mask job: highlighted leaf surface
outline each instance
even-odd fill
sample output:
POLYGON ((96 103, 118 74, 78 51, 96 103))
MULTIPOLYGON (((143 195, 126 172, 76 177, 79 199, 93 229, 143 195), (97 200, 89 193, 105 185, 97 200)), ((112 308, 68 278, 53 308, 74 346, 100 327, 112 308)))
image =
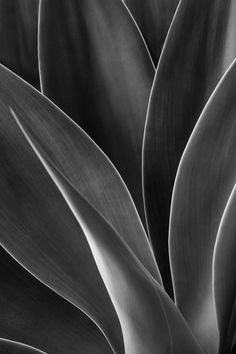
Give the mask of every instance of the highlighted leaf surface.
POLYGON ((122 1, 118 0, 69 0, 41 0, 39 46, 40 67, 43 93, 53 101, 87 132, 113 162, 121 174, 131 193, 139 212, 143 219, 143 209, 141 179, 141 158, 143 133, 150 90, 154 76, 154 68, 145 44, 136 25, 122 1))
POLYGON ((213 0, 182 0, 179 4, 174 20, 171 26, 157 71, 151 96, 144 143, 143 169, 144 179, 144 194, 149 232, 166 289, 171 293, 171 284, 168 251, 168 232, 170 204, 174 181, 181 156, 195 124, 214 88, 236 55, 236 24, 235 20, 236 6, 235 1, 213 0))
POLYGON ((224 209, 236 179, 236 127, 235 123, 236 105, 235 95, 236 71, 236 63, 235 61, 213 94, 206 106, 192 134, 182 158, 180 164, 176 179, 172 202, 172 209, 170 219, 170 254, 174 285, 177 304, 202 346, 207 353, 216 353, 218 345, 218 333, 215 308, 212 290, 212 269, 213 253, 218 229, 224 209))

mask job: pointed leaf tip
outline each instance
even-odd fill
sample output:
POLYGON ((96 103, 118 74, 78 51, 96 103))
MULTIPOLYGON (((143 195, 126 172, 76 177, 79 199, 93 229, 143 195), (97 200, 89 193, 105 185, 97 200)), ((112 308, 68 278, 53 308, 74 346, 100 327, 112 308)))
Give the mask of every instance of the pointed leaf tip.
POLYGON ((236 55, 236 42, 235 1, 215 0, 182 0, 179 4, 168 34, 155 77, 150 100, 144 140, 143 167, 144 182, 143 180, 145 205, 149 233, 166 290, 171 294, 172 290, 168 249, 168 235, 170 206, 173 187, 178 166, 183 152, 192 131, 205 105, 216 85, 236 55))
POLYGON ((212 289, 213 278, 212 269, 213 253, 217 232, 224 209, 235 182, 236 176, 236 128, 235 123, 236 103, 235 99, 236 79, 236 60, 234 62, 217 87, 208 102, 190 138, 180 163, 176 178, 172 200, 170 220, 170 256, 176 299, 177 304, 190 326, 203 349, 210 353, 216 353, 218 349, 218 340, 219 340, 214 299, 212 289))
POLYGON ((39 43, 39 51, 42 91, 86 131, 111 160, 117 168, 128 187, 144 224, 145 225, 142 195, 141 170, 141 160, 143 133, 149 96, 154 76, 154 68, 145 44, 135 23, 121 0, 90 0, 84 1, 70 0, 70 6, 67 0, 42 0, 40 10, 39 43))

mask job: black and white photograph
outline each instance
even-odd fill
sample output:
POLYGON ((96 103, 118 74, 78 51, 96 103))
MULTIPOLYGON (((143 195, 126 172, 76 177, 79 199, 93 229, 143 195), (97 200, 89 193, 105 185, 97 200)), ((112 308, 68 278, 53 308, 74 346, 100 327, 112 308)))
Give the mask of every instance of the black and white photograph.
POLYGON ((236 354, 236 0, 0 0, 0 354, 236 354))

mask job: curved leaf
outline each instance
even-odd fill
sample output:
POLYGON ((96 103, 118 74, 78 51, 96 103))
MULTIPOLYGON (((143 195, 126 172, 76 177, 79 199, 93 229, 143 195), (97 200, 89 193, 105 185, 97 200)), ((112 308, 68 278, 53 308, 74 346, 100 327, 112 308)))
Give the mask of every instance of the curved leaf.
POLYGON ((9 104, 20 117, 35 140, 42 143, 46 153, 71 182, 107 219, 121 234, 129 246, 143 263, 154 277, 160 281, 159 273, 148 241, 129 194, 122 180, 110 162, 86 134, 48 100, 8 70, 0 66, 0 92, 1 136, 0 140, 2 169, 0 177, 1 198, 0 202, 1 220, 1 240, 5 248, 21 263, 42 281, 91 316, 104 332, 118 352, 122 352, 122 340, 119 323, 103 283, 99 275, 87 243, 81 230, 55 187, 39 164, 17 126, 9 110, 9 104))
POLYGON ((161 52, 169 27, 177 6, 179 1, 180 0, 148 0, 144 1, 140 0, 124 0, 132 14, 143 35, 146 42, 152 58, 156 67, 161 53, 161 52))
POLYGON ((236 230, 235 214, 236 208, 236 187, 234 187, 225 209, 218 232, 214 253, 213 273, 214 287, 214 291, 217 315, 220 338, 220 353, 230 353, 236 329, 236 288, 235 284, 236 266, 235 262, 236 250, 235 234, 236 230))
POLYGON ((107 341, 95 324, 84 314, 68 302, 64 300, 54 292, 37 280, 14 260, 1 246, 0 249, 0 309, 1 313, 0 320, 0 336, 12 340, 24 343, 42 350, 51 354, 66 354, 83 353, 96 354, 111 353, 112 351, 107 341))
POLYGON ((10 105, 24 123, 24 127, 31 136, 34 141, 43 145, 45 154, 52 159, 61 172, 66 176, 76 189, 96 207, 121 235, 129 246, 152 275, 161 283, 161 280, 150 245, 131 198, 120 176, 112 164, 102 152, 84 132, 66 116, 45 98, 8 71, 0 66, 0 91, 4 105, 10 105))
POLYGON ((215 308, 212 291, 212 257, 218 228, 226 203, 236 180, 236 127, 235 123, 236 105, 235 97, 236 81, 236 61, 226 74, 214 92, 207 104, 191 136, 181 160, 176 179, 173 195, 170 219, 170 254, 173 279, 177 304, 204 349, 208 353, 217 353, 218 330, 217 328, 215 308))
POLYGON ((2 354, 26 354, 24 353, 31 354, 41 354, 45 353, 37 349, 18 342, 10 341, 6 339, 0 338, 0 350, 2 354))
MULTIPOLYGON (((6 69, 0 66, 0 118, 1 122, 0 139, 0 163, 1 167, 0 178, 0 241, 4 248, 12 255, 29 271, 40 280, 80 309, 97 323, 116 352, 123 353, 123 341, 119 322, 103 282, 100 276, 86 240, 82 231, 60 194, 33 153, 11 114, 8 105, 12 105, 16 111, 25 116, 28 121, 45 118, 49 123, 50 119, 60 122, 62 133, 66 130, 67 120, 70 127, 69 119, 42 96, 42 95, 6 69)), ((100 154, 96 146, 78 130, 76 136, 87 155, 92 153, 89 145, 100 154)), ((74 150, 70 133, 67 137, 68 144, 67 157, 71 153, 77 156, 79 150, 74 150)), ((39 136, 43 134, 48 137, 41 124, 36 132, 39 136)), ((64 167, 71 176, 75 176, 71 172, 66 158, 64 167)), ((51 129, 55 140, 61 140, 55 129, 51 129)), ((82 175, 96 185, 95 173, 94 179, 84 175, 82 175)), ((65 158, 62 150, 59 157, 65 158)), ((72 131, 77 130, 72 123, 72 131)), ((80 163, 81 169, 77 171, 82 173, 82 163, 80 163)), ((101 168, 101 161, 96 160, 101 168)))
POLYGON ((37 37, 38 15, 38 6, 39 0, 0 0, 0 62, 30 83, 39 89, 38 55, 37 57, 37 37))
POLYGON ((107 155, 119 170, 133 197, 140 214, 143 220, 143 207, 141 179, 141 155, 144 126, 149 95, 154 75, 154 68, 144 43, 135 23, 121 0, 86 0, 81 1, 73 0, 50 0, 52 1, 42 0, 40 11, 39 53, 42 89, 44 93, 85 130, 107 155))
POLYGON ((144 193, 148 227, 150 236, 166 290, 171 294, 171 283, 168 254, 168 228, 171 196, 176 173, 181 156, 194 126, 207 100, 221 77, 235 56, 236 52, 236 26, 235 17, 236 5, 235 1, 213 0, 182 0, 179 5, 170 29, 158 67, 151 96, 144 141, 143 169, 144 179, 144 193))
POLYGON ((32 148, 46 170, 57 186, 84 232, 89 244, 98 268, 109 293, 120 320, 124 339, 125 348, 125 352, 131 354, 155 353, 159 352, 164 353, 179 353, 183 351, 186 353, 201 353, 200 349, 191 334, 184 321, 171 301, 134 255, 127 247, 121 238, 107 221, 92 207, 90 203, 77 192, 65 177, 58 170, 52 162, 44 155, 41 146, 36 147, 28 135, 17 116, 12 112, 15 119, 32 148), (178 322, 178 333, 175 326, 178 322))

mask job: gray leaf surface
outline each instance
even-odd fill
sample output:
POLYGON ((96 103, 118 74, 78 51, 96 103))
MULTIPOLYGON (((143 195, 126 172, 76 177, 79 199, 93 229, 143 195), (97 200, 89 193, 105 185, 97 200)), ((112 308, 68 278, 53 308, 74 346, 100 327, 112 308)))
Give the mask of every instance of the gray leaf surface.
POLYGON ((0 0, 0 63, 3 64, 31 84, 38 88, 39 88, 39 73, 38 66, 37 43, 38 13, 38 8, 39 0, 0 0))
POLYGON ((6 339, 0 338, 0 350, 2 354, 38 354, 46 354, 46 353, 39 350, 30 346, 28 346, 24 344, 12 341, 6 339))
POLYGON ((124 0, 132 14, 139 27, 142 34, 146 42, 155 66, 157 66, 158 62, 165 39, 179 0, 145 0, 147 1, 139 0, 124 0))
POLYGON ((141 175, 141 160, 143 133, 149 96, 154 76, 154 68, 145 44, 135 23, 121 0, 69 0, 42 0, 40 10, 39 43, 39 54, 42 91, 88 133, 115 165, 126 183, 138 209, 140 215, 144 222, 141 175))
POLYGON ((176 300, 177 304, 206 353, 217 353, 218 347, 218 332, 215 307, 212 289, 212 269, 213 253, 218 229, 225 206, 236 180, 236 126, 235 122, 236 106, 235 94, 236 72, 236 61, 228 71, 214 92, 203 111, 186 147, 177 174, 173 194, 170 219, 170 256, 176 300))
POLYGON ((146 352, 150 354, 158 352, 165 353, 180 353, 180 347, 186 353, 192 353, 200 354, 201 351, 185 322, 168 296, 138 260, 126 245, 122 239, 115 231, 112 227, 92 205, 77 192, 65 177, 44 154, 40 145, 36 147, 30 137, 24 129, 21 120, 13 113, 16 121, 26 138, 28 142, 66 201, 76 219, 79 223, 87 239, 96 263, 105 285, 110 295, 113 304, 117 312, 120 321, 124 339, 125 353, 134 354, 142 354, 146 352), (156 315, 152 316, 154 310, 156 315))
POLYGON ((229 1, 221 0, 182 0, 179 4, 175 17, 172 23, 158 67, 156 74, 151 96, 145 133, 143 161, 144 193, 147 221, 150 236, 160 270, 163 275, 163 282, 167 291, 172 294, 170 274, 168 251, 168 233, 170 204, 174 181, 181 156, 195 124, 214 88, 236 55, 236 24, 235 20, 236 4, 234 0, 229 1))
POLYGON ((216 307, 217 316, 220 339, 220 348, 219 353, 230 353, 234 339, 236 327, 236 289, 235 282, 236 268, 235 264, 236 248, 235 234, 236 230, 235 214, 236 208, 236 188, 234 187, 224 211, 218 232, 214 251, 213 268, 213 274, 214 296, 216 307))
POLYGON ((1 246, 0 248, 0 309, 1 313, 0 320, 0 337, 11 340, 27 344, 51 354, 77 354, 81 353, 98 354, 111 354, 112 350, 104 336, 95 324, 81 311, 39 281, 34 277, 8 254, 1 246))

